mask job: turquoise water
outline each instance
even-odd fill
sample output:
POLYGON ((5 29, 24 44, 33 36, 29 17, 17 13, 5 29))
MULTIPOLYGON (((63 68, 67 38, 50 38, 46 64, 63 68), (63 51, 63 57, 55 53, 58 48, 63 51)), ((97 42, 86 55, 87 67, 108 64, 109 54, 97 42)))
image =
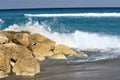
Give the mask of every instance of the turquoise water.
POLYGON ((120 13, 120 9, 118 8, 106 9, 108 8, 96 8, 98 9, 94 8, 93 9, 91 8, 87 9, 86 7, 86 9, 82 8, 83 9, 37 9, 31 10, 33 9, 29 10, 0 10, 0 18, 6 22, 0 26, 0 29, 4 29, 9 26, 13 24, 23 25, 29 21, 29 18, 31 18, 34 22, 37 21, 41 24, 45 23, 45 24, 51 28, 52 28, 52 31, 55 31, 63 33, 64 32, 73 32, 77 30, 79 30, 89 32, 99 32, 108 34, 112 34, 119 35, 120 33, 119 27, 120 23, 120 17, 89 17, 81 16, 83 17, 79 16, 71 17, 67 16, 59 17, 38 17, 40 16, 33 17, 25 16, 25 14, 33 14, 31 15, 38 14, 64 14, 66 13, 76 15, 78 13, 84 13, 82 14, 87 13, 120 13))
POLYGON ((112 58, 119 57, 120 55, 120 8, 76 8, 68 9, 64 8, 66 9, 31 9, 11 10, 0 10, 0 29, 3 30, 12 30, 17 31, 22 30, 26 30, 32 33, 39 33, 46 36, 51 39, 55 41, 57 44, 61 43, 67 45, 72 48, 74 48, 79 51, 100 51, 100 54, 98 54, 90 56, 88 60, 95 60, 99 59, 112 58))

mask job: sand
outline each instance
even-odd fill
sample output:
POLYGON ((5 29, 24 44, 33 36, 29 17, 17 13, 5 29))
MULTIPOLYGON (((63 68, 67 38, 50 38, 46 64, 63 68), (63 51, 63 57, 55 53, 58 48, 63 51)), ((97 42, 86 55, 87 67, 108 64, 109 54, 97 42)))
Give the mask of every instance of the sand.
POLYGON ((2 79, 0 79, 1 80, 120 80, 120 59, 116 59, 114 60, 103 61, 95 62, 84 63, 72 64, 68 64, 60 62, 58 62, 54 63, 49 61, 45 61, 41 63, 42 68, 41 70, 42 72, 33 77, 29 77, 17 76, 14 74, 10 74, 10 76, 6 78, 2 79))

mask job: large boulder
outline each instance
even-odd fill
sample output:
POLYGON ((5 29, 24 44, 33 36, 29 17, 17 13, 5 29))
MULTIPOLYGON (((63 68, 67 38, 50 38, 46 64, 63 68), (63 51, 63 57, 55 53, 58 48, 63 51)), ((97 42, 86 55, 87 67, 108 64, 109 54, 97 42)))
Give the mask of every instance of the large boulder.
POLYGON ((60 53, 59 54, 55 54, 49 57, 49 59, 53 59, 62 60, 67 59, 67 58, 64 54, 60 53))
POLYGON ((55 46, 54 50, 54 54, 63 53, 67 55, 72 55, 70 56, 77 55, 77 53, 73 50, 67 46, 62 44, 59 44, 55 46))
POLYGON ((4 78, 9 76, 8 75, 6 72, 2 71, 0 71, 0 78, 4 78))
POLYGON ((29 58, 33 57, 32 52, 25 47, 20 45, 18 45, 14 43, 6 43, 8 44, 4 44, 3 47, 4 55, 10 59, 14 61, 15 61, 19 58, 29 58))
POLYGON ((30 76, 34 76, 35 74, 40 73, 40 65, 38 61, 37 62, 37 58, 36 60, 33 56, 33 58, 24 58, 17 60, 17 61, 14 66, 12 70, 12 71, 16 73, 16 75, 30 76))
POLYGON ((20 44, 27 47, 30 45, 30 36, 31 34, 30 33, 25 31, 20 31, 22 32, 18 32, 14 35, 13 40, 15 43, 20 44))
POLYGON ((31 44, 34 45, 37 43, 40 43, 46 40, 48 40, 48 38, 40 34, 39 34, 35 33, 37 34, 32 34, 31 37, 31 44))
POLYGON ((37 59, 41 61, 45 59, 46 56, 50 56, 53 55, 53 52, 51 51, 52 49, 51 45, 50 45, 46 43, 36 43, 36 45, 32 46, 32 50, 34 55, 37 59))
POLYGON ((67 46, 62 44, 57 44, 59 45, 56 45, 53 51, 54 51, 54 54, 57 54, 62 53, 70 57, 83 58, 89 57, 88 56, 88 55, 84 53, 78 53, 73 50, 67 46))
POLYGON ((49 56, 53 55, 52 48, 53 50, 52 44, 50 43, 45 42, 47 43, 37 43, 36 45, 32 46, 33 53, 35 56, 40 55, 45 56, 49 56))
POLYGON ((11 68, 10 64, 9 59, 4 56, 3 53, 0 53, 0 70, 6 72, 6 73, 10 73, 11 68))
POLYGON ((43 56, 44 57, 53 55, 53 51, 55 44, 55 42, 39 34, 32 34, 31 37, 31 46, 34 56, 37 57, 38 60, 41 60, 41 56, 44 60, 43 56))

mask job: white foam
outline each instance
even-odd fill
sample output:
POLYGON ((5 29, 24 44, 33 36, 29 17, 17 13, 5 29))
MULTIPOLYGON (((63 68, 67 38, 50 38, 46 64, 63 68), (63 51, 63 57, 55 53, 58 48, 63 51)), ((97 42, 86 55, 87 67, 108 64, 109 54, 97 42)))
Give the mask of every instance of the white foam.
POLYGON ((17 31, 24 30, 28 31, 32 33, 39 33, 45 36, 54 41, 58 44, 61 43, 69 46, 73 48, 76 48, 82 50, 96 50, 94 49, 103 50, 119 49, 120 49, 120 37, 116 36, 108 35, 102 35, 95 33, 84 32, 80 31, 76 31, 73 33, 65 33, 67 34, 63 33, 53 32, 49 31, 49 29, 45 29, 47 28, 41 25, 37 22, 33 24, 30 22, 22 26, 16 25, 17 24, 12 25, 5 29, 6 30, 10 30, 17 31))
POLYGON ((24 14, 25 17, 79 17, 77 16, 82 17, 120 17, 120 13, 60 13, 56 14, 24 14))

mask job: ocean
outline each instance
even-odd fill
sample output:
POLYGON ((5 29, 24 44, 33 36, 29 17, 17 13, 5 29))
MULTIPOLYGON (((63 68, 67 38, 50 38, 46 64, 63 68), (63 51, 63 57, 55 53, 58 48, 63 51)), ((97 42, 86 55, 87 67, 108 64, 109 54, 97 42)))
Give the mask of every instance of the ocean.
POLYGON ((68 63, 71 62, 75 63, 84 62, 90 62, 102 60, 113 59, 120 58, 120 8, 68 8, 59 8, 55 9, 25 9, 5 10, 0 10, 0 29, 3 30, 10 30, 17 31, 24 30, 28 31, 32 33, 39 33, 43 35, 56 42, 56 44, 64 44, 74 49, 79 53, 84 52, 86 52, 89 56, 88 58, 80 59, 68 59, 68 63))

